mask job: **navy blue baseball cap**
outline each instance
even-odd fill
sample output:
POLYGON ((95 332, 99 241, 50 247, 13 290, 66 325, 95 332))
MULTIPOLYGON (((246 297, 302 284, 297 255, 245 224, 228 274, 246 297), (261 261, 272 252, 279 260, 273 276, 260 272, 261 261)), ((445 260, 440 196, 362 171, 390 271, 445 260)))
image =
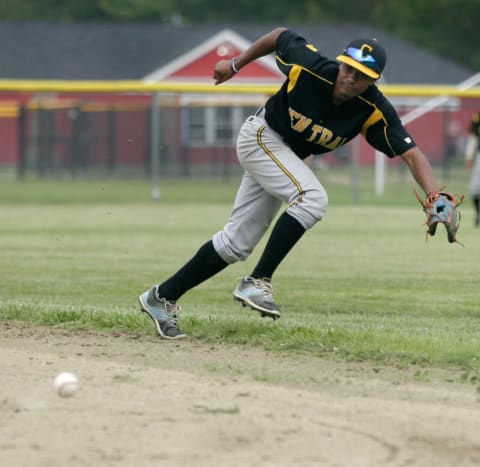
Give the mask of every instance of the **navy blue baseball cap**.
POLYGON ((385 50, 377 41, 376 39, 365 39, 359 38, 350 42, 340 55, 336 57, 337 61, 347 64, 368 76, 375 79, 379 78, 386 64, 387 59, 385 50))

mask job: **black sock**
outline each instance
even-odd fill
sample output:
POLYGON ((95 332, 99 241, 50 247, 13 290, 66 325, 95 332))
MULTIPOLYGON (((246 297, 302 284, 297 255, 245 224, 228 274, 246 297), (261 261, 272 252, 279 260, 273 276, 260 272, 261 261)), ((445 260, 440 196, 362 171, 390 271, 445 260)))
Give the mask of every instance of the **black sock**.
POLYGON ((480 211, 480 196, 473 196, 473 198, 472 198, 475 209, 475 210, 477 214, 478 215, 480 211))
POLYGON ((271 234, 264 251, 251 276, 255 278, 271 278, 275 270, 291 249, 306 231, 297 220, 285 212, 280 217, 274 227, 271 234))
POLYGON ((472 195, 473 205, 474 203, 475 215, 474 224, 479 227, 480 223, 480 196, 478 195, 474 195, 473 197, 472 195))
POLYGON ((213 246, 213 242, 210 240, 202 246, 192 258, 180 269, 172 276, 164 282, 158 286, 157 293, 159 298, 165 298, 171 301, 176 301, 186 292, 219 272, 229 265, 218 255, 213 246))

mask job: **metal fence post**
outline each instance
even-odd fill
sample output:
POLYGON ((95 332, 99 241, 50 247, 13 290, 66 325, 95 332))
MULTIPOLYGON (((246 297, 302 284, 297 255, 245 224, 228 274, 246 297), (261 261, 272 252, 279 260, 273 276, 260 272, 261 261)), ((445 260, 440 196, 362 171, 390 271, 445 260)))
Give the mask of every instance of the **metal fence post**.
POLYGON ((352 202, 355 204, 359 204, 360 200, 360 145, 358 137, 355 137, 351 143, 351 173, 352 195, 352 202))
POLYGON ((152 200, 157 201, 160 197, 160 186, 159 182, 160 176, 160 160, 161 154, 160 147, 161 143, 160 130, 160 105, 161 97, 160 93, 155 93, 152 100, 151 115, 151 145, 150 150, 151 158, 151 192, 152 200))

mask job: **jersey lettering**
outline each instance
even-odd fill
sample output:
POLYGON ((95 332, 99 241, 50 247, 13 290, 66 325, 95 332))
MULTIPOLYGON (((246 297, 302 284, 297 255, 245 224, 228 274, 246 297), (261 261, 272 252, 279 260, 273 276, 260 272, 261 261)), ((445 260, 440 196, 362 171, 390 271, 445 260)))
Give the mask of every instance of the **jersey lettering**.
POLYGON ((309 141, 307 142, 315 142, 315 141, 322 132, 324 129, 325 128, 319 125, 315 124, 314 124, 311 129, 311 136, 305 140, 309 141))
POLYGON ((304 133, 305 141, 315 144, 317 144, 330 150, 332 150, 345 143, 347 139, 339 136, 335 137, 332 131, 318 124, 312 124, 312 120, 291 108, 289 106, 289 111, 291 123, 291 129, 299 133, 304 133), (308 137, 308 133, 310 133, 308 137))
POLYGON ((332 131, 329 130, 325 128, 323 128, 322 133, 317 143, 323 146, 326 144, 332 139, 333 135, 332 131))
POLYGON ((312 122, 312 120, 308 118, 297 112, 291 108, 289 108, 290 117, 291 121, 291 128, 296 131, 300 133, 302 133, 312 122))
POLYGON ((337 136, 331 143, 323 145, 327 148, 331 150, 333 150, 342 145, 347 141, 347 138, 344 138, 337 136))

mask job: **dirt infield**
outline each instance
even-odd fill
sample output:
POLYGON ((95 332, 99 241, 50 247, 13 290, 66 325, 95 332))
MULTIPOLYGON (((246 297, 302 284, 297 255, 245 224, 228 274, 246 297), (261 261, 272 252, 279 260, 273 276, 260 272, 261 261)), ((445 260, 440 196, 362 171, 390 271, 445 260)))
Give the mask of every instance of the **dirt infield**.
POLYGON ((252 349, 210 346, 197 341, 166 342, 150 336, 81 333, 2 322, 0 326, 0 365, 2 369, 0 392, 0 457, 2 466, 171 466, 317 466, 348 467, 413 466, 452 467, 480 465, 480 395, 475 384, 460 384, 460 374, 421 369, 395 370, 363 364, 334 363, 326 359, 285 356, 252 349), (61 371, 72 371, 80 378, 81 390, 72 398, 62 399, 53 391, 53 378, 61 371))

